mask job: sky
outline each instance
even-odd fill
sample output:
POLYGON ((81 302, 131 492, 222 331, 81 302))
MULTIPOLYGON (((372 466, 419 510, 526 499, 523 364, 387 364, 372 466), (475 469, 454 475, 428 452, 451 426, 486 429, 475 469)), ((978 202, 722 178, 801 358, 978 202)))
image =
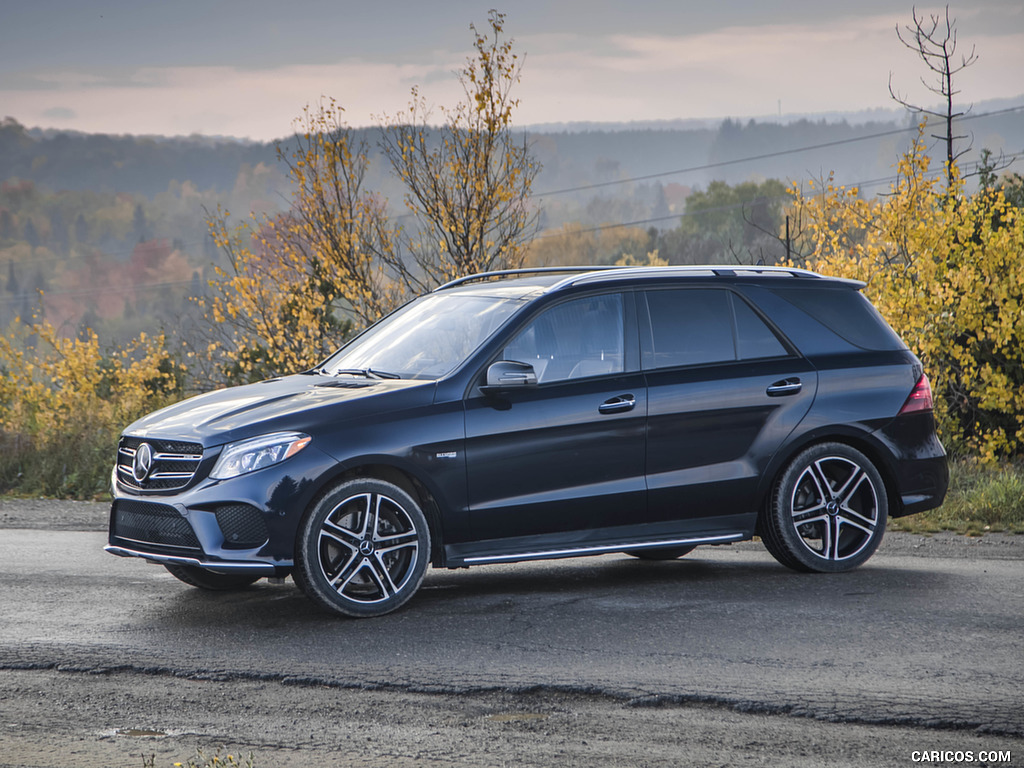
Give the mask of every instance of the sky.
MULTIPOLYGON (((485 31, 488 12, 499 0, 362 0, 161 0, 0 0, 0 118, 10 117, 27 126, 99 133, 230 136, 266 141, 289 135, 304 107, 330 97, 343 106, 350 126, 370 125, 406 110, 414 85, 434 108, 453 105, 463 95, 455 75, 472 51, 471 23, 485 31)), ((893 107, 888 82, 913 103, 935 104, 919 81, 927 72, 920 60, 897 40, 895 27, 910 23, 913 4, 881 0, 700 0, 508 0, 497 8, 506 14, 506 32, 524 61, 514 122, 521 126, 558 123, 764 117, 893 107)), ((1024 96, 1024 4, 1019 0, 962 0, 949 6, 958 32, 958 55, 977 51, 978 61, 957 77, 963 103, 1024 96)), ((918 15, 943 14, 943 7, 917 4, 918 15)))

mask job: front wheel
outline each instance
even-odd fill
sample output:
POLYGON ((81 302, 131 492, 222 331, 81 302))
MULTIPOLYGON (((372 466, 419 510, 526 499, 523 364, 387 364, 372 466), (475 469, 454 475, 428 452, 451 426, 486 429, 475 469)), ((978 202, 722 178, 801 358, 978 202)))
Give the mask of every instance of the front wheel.
POLYGON ((780 477, 760 520, 759 531, 767 549, 782 564, 795 570, 809 572, 838 572, 850 570, 864 563, 877 549, 884 534, 888 513, 886 488, 880 474, 872 462, 860 451, 842 443, 824 443, 810 447, 795 457, 780 477))
POLYGON ((169 563, 165 563, 165 567, 174 577, 191 586, 212 591, 230 591, 244 588, 263 578, 259 575, 239 573, 221 573, 212 571, 199 567, 169 563))
POLYGON ((307 596, 322 607, 339 614, 352 617, 374 617, 393 611, 409 600, 421 585, 430 557, 430 537, 427 522, 416 501, 407 493, 391 483, 374 479, 356 479, 337 484, 316 502, 300 528, 293 577, 307 596))

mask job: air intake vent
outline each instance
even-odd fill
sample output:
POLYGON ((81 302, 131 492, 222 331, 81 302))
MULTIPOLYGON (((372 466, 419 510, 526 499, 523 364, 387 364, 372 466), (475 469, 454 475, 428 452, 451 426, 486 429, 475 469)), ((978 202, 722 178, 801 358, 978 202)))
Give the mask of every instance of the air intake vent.
POLYGON ((352 380, 338 379, 315 384, 316 387, 331 388, 344 388, 348 389, 365 388, 375 386, 372 382, 352 380))
POLYGON ((215 513, 218 524, 224 536, 224 548, 250 549, 260 546, 268 540, 269 534, 264 515, 257 508, 244 504, 231 504, 217 507, 215 513))
POLYGON ((194 531, 186 519, 172 506, 141 501, 118 499, 114 505, 112 525, 112 536, 129 543, 141 543, 186 550, 201 551, 201 547, 194 531))

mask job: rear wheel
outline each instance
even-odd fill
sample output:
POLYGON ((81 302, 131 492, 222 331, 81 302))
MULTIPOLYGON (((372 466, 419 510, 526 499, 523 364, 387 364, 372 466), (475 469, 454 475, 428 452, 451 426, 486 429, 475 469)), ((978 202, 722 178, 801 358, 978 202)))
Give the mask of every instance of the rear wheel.
POLYGON ((166 563, 165 567, 174 577, 185 583, 197 588, 214 591, 230 591, 244 588, 263 578, 259 575, 239 573, 221 573, 194 566, 166 563))
POLYGON ((686 555, 695 549, 695 546, 687 546, 683 546, 667 547, 626 551, 626 554, 642 560, 653 561, 664 561, 677 559, 686 555))
POLYGON ((798 571, 837 572, 851 570, 869 559, 879 545, 884 534, 888 513, 887 495, 881 475, 871 461, 860 451, 842 443, 823 443, 809 448, 797 455, 780 477, 768 506, 762 513, 759 531, 768 551, 783 565, 798 571))
POLYGON ((300 528, 293 578, 308 597, 326 609, 349 617, 371 617, 385 614, 398 608, 411 598, 422 582, 430 556, 430 538, 427 522, 416 501, 398 486, 377 479, 355 479, 338 484, 316 502, 300 528))

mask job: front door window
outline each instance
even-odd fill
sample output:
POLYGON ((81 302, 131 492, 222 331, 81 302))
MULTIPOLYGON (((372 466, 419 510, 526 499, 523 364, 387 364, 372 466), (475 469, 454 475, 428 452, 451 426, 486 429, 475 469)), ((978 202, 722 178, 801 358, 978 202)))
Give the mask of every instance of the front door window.
POLYGON ((541 384, 559 381, 620 373, 624 370, 623 300, 621 294, 609 294, 581 298, 560 304, 544 312, 528 324, 504 350, 503 359, 532 364, 541 384))

